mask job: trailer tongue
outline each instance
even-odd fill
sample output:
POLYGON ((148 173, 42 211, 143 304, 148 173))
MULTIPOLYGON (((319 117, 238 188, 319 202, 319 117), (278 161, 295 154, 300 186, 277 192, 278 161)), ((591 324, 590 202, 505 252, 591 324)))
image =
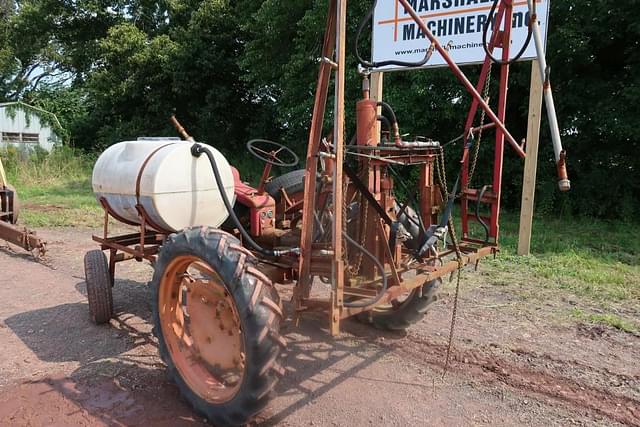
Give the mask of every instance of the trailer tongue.
POLYGON ((38 238, 35 232, 16 225, 19 213, 19 202, 15 188, 8 184, 3 166, 0 159, 0 239, 16 245, 30 252, 35 252, 40 256, 44 255, 46 251, 46 246, 45 242, 38 238))

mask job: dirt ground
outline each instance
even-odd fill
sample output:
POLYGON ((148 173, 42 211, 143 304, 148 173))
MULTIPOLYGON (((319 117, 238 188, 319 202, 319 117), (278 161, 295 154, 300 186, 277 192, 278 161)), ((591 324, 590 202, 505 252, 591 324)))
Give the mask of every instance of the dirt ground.
MULTIPOLYGON (((556 320, 557 306, 571 301, 557 301, 524 310, 509 286, 497 286, 482 268, 479 274, 466 273, 460 303, 453 359, 448 374, 442 379, 451 314, 453 285, 447 285, 428 317, 404 334, 381 333, 357 322, 346 322, 343 335, 333 340, 326 331, 326 319, 304 317, 298 327, 287 321, 283 332, 289 343, 285 362, 287 373, 276 389, 278 395, 257 422, 262 425, 315 426, 533 425, 538 426, 597 425, 640 425, 640 337, 612 329, 556 320)), ((0 425, 41 426, 168 426, 205 424, 182 400, 175 386, 168 382, 151 333, 150 267, 135 262, 120 265, 113 297, 117 315, 109 326, 97 327, 89 321, 82 262, 85 251, 95 248, 88 229, 50 229, 41 233, 49 242, 50 258, 44 265, 9 247, 0 249, 0 425)))

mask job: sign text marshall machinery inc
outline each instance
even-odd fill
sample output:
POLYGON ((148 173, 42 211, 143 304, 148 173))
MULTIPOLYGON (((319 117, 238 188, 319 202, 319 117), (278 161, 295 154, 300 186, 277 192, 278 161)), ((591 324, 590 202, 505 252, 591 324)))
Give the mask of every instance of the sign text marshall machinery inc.
MULTIPOLYGON (((493 1, 489 0, 409 0, 409 2, 424 21, 431 32, 449 52, 456 64, 466 64, 483 63, 485 56, 483 46, 482 35, 493 1)), ((373 61, 378 62, 389 60, 395 60, 407 62, 416 62, 422 59, 431 44, 418 26, 397 0, 378 0, 373 19, 373 61)), ((526 40, 530 18, 526 0, 514 0, 511 53, 512 57, 519 51, 526 40)), ((543 38, 546 42, 548 23, 549 0, 536 0, 536 10, 543 38)), ((425 68, 445 65, 444 59, 435 51, 425 68)), ((537 56, 533 40, 521 59, 532 59, 537 56)), ((500 57, 502 49, 495 49, 494 57, 500 57)), ((397 69, 399 67, 386 67, 385 70, 397 69)))

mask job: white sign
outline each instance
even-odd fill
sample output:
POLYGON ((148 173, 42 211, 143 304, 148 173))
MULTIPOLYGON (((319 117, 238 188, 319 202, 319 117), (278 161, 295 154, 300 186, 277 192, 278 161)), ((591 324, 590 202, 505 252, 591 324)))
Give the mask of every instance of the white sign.
MULTIPOLYGON (((483 31, 494 0, 408 0, 414 9, 426 24, 429 29, 458 65, 483 63, 486 54, 483 47, 483 31)), ((420 62, 424 57, 431 43, 398 0, 378 0, 373 19, 372 62, 393 60, 407 62, 420 62)), ((510 53, 513 58, 521 49, 527 37, 529 20, 529 12, 526 0, 514 0, 510 53)), ((535 0, 537 13, 543 39, 546 43, 548 23, 549 4, 550 0, 535 0)), ((443 57, 435 50, 430 60, 423 68, 446 66, 443 57)), ((537 57, 533 38, 521 59, 531 59, 537 57)), ((496 48, 493 54, 494 58, 501 58, 502 52, 501 48, 496 48)), ((401 67, 390 66, 378 68, 382 70, 403 69, 401 67)), ((491 27, 486 37, 491 38, 491 27)))

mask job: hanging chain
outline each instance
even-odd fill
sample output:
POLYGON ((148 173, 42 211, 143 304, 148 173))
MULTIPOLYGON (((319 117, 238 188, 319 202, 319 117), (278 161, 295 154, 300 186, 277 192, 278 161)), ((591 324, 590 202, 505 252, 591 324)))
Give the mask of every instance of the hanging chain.
MULTIPOLYGON (((485 123, 486 115, 486 111, 482 109, 480 121, 480 128, 474 150, 473 157, 468 180, 467 187, 470 186, 476 171, 476 167, 479 155, 480 147, 482 140, 483 131, 483 127, 485 123)), ((488 104, 490 99, 489 94, 492 75, 492 64, 490 64, 487 76, 483 93, 483 97, 484 101, 488 104)))
MULTIPOLYGON (((459 294, 463 264, 462 254, 457 237, 453 221, 450 216, 447 221, 449 233, 455 251, 458 264, 457 275, 457 279, 452 316, 449 334, 445 365, 443 370, 442 379, 444 379, 448 371, 453 347, 453 342, 458 308, 459 294)), ((442 146, 436 158, 436 169, 438 180, 438 184, 443 195, 444 202, 447 203, 449 199, 448 187, 447 183, 444 152, 442 146)))
MULTIPOLYGON (((359 245, 364 247, 366 243, 369 202, 362 194, 359 199, 359 205, 362 210, 362 215, 360 215, 358 219, 359 229, 358 231, 359 235, 359 245)), ((356 256, 356 260, 354 265, 349 267, 349 271, 353 276, 357 276, 360 272, 362 264, 364 254, 360 249, 356 256)))

